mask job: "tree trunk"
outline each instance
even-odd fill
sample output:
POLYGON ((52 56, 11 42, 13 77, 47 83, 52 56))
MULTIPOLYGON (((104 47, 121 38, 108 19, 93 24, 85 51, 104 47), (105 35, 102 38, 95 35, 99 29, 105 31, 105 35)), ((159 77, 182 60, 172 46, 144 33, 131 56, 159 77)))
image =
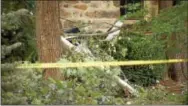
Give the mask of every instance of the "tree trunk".
POLYGON ((144 17, 146 21, 148 21, 153 17, 157 16, 159 14, 160 10, 174 6, 173 5, 173 0, 143 0, 144 2, 144 8, 147 10, 148 14, 144 17))
MULTIPOLYGON (((187 47, 183 47, 186 46, 179 40, 178 40, 180 36, 179 35, 174 33, 174 35, 173 33, 167 43, 167 47, 168 47, 175 49, 174 51, 168 51, 166 55, 170 59, 186 59, 187 57, 187 47), (176 49, 180 49, 181 50, 176 50, 176 49)), ((165 76, 165 79, 169 79, 169 78, 180 83, 185 82, 187 80, 187 75, 188 63, 184 62, 185 63, 179 63, 169 64, 168 67, 168 71, 165 76)), ((168 0, 166 1, 160 0, 160 10, 168 8, 171 8, 173 5, 173 0, 168 0)), ((168 48, 167 48, 167 50, 170 49, 168 48)))
POLYGON ((173 6, 173 0, 160 0, 160 4, 159 9, 161 10, 167 8, 169 8, 173 6))
MULTIPOLYGON (((187 59, 188 55, 187 56, 188 51, 187 46, 182 43, 181 40, 178 40, 180 36, 180 35, 173 33, 175 34, 172 34, 170 38, 172 38, 168 40, 168 44, 167 44, 169 48, 166 49, 173 48, 174 50, 175 51, 169 50, 167 53, 167 57, 171 59, 187 59)), ((188 80, 187 76, 188 74, 188 70, 187 72, 188 67, 188 63, 186 62, 181 62, 183 63, 179 63, 169 64, 168 67, 168 77, 169 77, 173 80, 179 83, 182 83, 188 80)))
MULTIPOLYGON (((43 63, 52 62, 56 62, 61 56, 62 51, 61 48, 60 34, 59 17, 59 6, 58 1, 46 1, 38 0, 40 1, 36 1, 36 28, 37 42, 39 58, 40 62, 45 62, 43 63)), ((55 79, 59 79, 61 74, 60 75, 60 71, 57 70, 59 69, 45 69, 44 72, 44 78, 46 79, 50 77, 54 78, 55 79)))
POLYGON ((159 0, 144 0, 144 7, 147 11, 149 13, 143 18, 147 21, 149 21, 151 18, 156 16, 157 14, 158 16, 159 10, 159 0))

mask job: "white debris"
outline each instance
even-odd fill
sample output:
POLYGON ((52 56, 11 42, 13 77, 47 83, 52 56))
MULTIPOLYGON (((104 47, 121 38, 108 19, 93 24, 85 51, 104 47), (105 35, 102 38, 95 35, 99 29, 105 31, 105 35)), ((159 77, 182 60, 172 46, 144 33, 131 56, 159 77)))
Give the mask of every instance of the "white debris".
POLYGON ((122 27, 123 23, 122 21, 118 20, 115 24, 109 31, 113 31, 113 32, 108 34, 107 38, 105 40, 109 41, 113 39, 115 36, 119 35, 120 32, 121 31, 116 29, 118 29, 119 26, 119 28, 122 27), (115 31, 113 30, 118 30, 117 31, 115 31))
POLYGON ((72 43, 67 40, 62 36, 61 35, 61 40, 64 46, 65 44, 65 47, 69 47, 67 48, 72 49, 74 46, 72 43))
POLYGON ((33 12, 30 12, 30 15, 33 15, 33 12))
POLYGON ((96 45, 96 48, 100 47, 98 46, 100 45, 96 45))
POLYGON ((129 100, 126 104, 130 105, 131 103, 129 100))

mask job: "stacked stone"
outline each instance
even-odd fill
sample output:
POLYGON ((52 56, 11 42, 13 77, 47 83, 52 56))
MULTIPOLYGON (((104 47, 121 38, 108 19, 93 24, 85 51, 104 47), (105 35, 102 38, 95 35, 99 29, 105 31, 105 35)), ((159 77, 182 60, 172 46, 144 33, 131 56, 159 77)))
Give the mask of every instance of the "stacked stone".
POLYGON ((69 1, 64 1, 60 2, 60 18, 63 28, 70 28, 76 25, 71 22, 63 19, 64 18, 74 21, 78 22, 89 23, 94 23, 89 27, 94 31, 99 31, 106 32, 111 26, 103 22, 107 22, 111 24, 112 24, 118 19, 120 15, 119 8, 119 1, 85 1, 73 0, 69 1))

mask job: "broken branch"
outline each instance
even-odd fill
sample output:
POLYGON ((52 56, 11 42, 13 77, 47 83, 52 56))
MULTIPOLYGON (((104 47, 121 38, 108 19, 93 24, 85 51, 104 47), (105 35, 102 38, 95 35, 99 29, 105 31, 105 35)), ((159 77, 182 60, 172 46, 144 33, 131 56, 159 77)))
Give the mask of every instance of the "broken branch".
MULTIPOLYGON (((130 85, 119 77, 120 76, 114 75, 113 74, 112 79, 113 77, 117 84, 118 83, 123 89, 127 89, 130 93, 131 94, 135 96, 138 96, 138 94, 136 90, 132 87, 130 86, 132 85, 130 85)), ((77 47, 75 46, 67 40, 65 38, 61 37, 61 42, 62 40, 63 44, 66 44, 63 46, 68 46, 66 48, 70 49, 75 48, 77 47)), ((89 52, 82 51, 85 49, 80 49, 84 47, 82 47, 78 48, 73 50, 78 53, 83 53, 81 54, 86 53, 88 54, 89 52), (80 50, 77 50, 78 49, 80 50)), ((88 47, 87 50, 89 50, 88 47)), ((92 58, 94 58, 93 56, 92 58)))

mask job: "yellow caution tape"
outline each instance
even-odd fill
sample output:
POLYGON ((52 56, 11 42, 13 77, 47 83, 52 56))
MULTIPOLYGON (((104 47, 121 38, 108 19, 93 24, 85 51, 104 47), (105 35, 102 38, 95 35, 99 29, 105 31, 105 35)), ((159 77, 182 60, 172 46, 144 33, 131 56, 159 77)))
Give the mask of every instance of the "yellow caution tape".
POLYGON ((26 64, 22 64, 18 66, 16 67, 18 68, 25 68, 23 69, 28 68, 68 68, 85 67, 92 67, 109 66, 125 66, 142 65, 159 64, 170 63, 187 62, 188 62, 188 59, 171 59, 169 60, 147 60, 131 61, 120 61, 104 62, 99 61, 91 62, 84 62, 68 63, 42 63, 26 64))

